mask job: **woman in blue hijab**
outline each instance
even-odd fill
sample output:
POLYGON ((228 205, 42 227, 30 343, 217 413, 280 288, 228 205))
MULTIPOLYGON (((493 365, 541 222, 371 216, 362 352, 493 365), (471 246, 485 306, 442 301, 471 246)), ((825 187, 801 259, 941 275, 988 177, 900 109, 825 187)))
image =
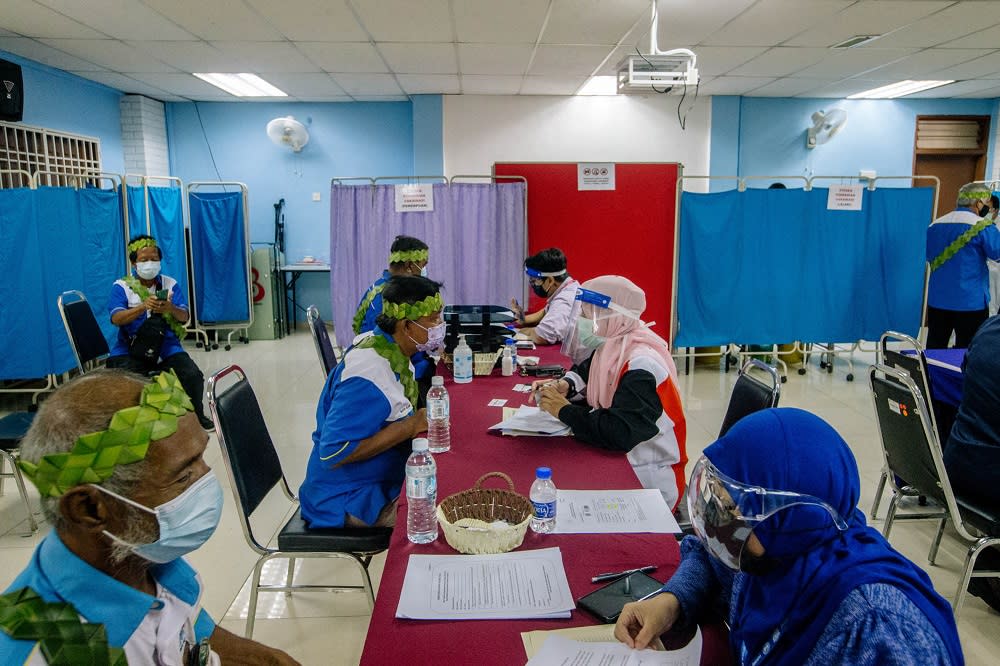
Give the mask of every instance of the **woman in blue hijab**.
POLYGON ((963 665, 964 661, 950 604, 935 592, 927 574, 894 550, 857 509, 860 492, 859 474, 851 450, 834 429, 817 416, 794 408, 764 410, 742 419, 728 433, 706 449, 692 472, 686 499, 697 536, 683 540, 681 566, 657 597, 625 606, 614 631, 618 640, 638 649, 672 627, 699 621, 716 610, 729 620, 731 649, 740 664, 806 666, 838 664, 963 665))

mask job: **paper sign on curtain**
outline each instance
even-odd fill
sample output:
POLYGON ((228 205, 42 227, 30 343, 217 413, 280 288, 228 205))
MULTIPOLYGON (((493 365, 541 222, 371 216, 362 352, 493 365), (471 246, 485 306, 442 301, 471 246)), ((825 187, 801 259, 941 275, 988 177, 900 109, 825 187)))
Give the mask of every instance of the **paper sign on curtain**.
POLYGON ((827 210, 862 211, 863 189, 862 185, 834 185, 829 187, 828 193, 827 206, 827 210))
POLYGON ((398 213, 407 212, 430 211, 434 211, 434 204, 433 185, 429 184, 406 184, 406 185, 395 185, 395 211, 398 213))

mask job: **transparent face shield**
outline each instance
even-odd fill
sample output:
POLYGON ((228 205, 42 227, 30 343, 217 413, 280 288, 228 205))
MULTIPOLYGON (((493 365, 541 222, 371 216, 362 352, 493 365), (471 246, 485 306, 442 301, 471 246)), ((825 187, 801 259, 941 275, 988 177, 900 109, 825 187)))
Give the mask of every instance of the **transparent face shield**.
MULTIPOLYGON (((579 318, 591 320, 594 325, 594 333, 601 335, 602 331, 601 322, 614 316, 620 315, 642 322, 640 314, 626 308, 612 301, 611 297, 598 292, 578 287, 575 299, 580 302, 579 318)), ((656 322, 645 325, 651 327, 656 322)))
POLYGON ((793 492, 774 490, 742 483, 730 478, 717 469, 706 457, 702 455, 693 469, 686 494, 690 519, 695 532, 709 552, 731 569, 739 570, 746 546, 756 526, 780 511, 795 506, 816 506, 826 511, 838 529, 846 530, 848 525, 833 507, 816 497, 793 492))

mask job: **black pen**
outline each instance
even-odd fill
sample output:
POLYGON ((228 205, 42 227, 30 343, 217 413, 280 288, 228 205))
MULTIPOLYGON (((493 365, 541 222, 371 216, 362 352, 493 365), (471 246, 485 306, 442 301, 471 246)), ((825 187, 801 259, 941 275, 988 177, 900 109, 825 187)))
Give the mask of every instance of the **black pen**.
POLYGON ((592 583, 596 583, 616 579, 636 573, 646 573, 655 571, 657 567, 652 565, 642 567, 618 572, 609 572, 596 575, 591 579, 592 583))

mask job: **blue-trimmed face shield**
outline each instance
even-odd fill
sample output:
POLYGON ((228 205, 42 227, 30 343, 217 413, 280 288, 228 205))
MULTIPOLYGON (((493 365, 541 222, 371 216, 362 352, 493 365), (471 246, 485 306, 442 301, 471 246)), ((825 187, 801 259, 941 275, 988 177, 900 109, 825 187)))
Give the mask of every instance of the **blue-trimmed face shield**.
POLYGON ((739 570, 745 547, 756 526, 783 510, 795 506, 816 506, 828 512, 837 529, 846 530, 848 525, 834 508, 819 498, 794 492, 775 490, 741 483, 725 475, 706 457, 702 456, 693 468, 686 495, 689 514, 693 528, 707 550, 730 569, 739 570))

